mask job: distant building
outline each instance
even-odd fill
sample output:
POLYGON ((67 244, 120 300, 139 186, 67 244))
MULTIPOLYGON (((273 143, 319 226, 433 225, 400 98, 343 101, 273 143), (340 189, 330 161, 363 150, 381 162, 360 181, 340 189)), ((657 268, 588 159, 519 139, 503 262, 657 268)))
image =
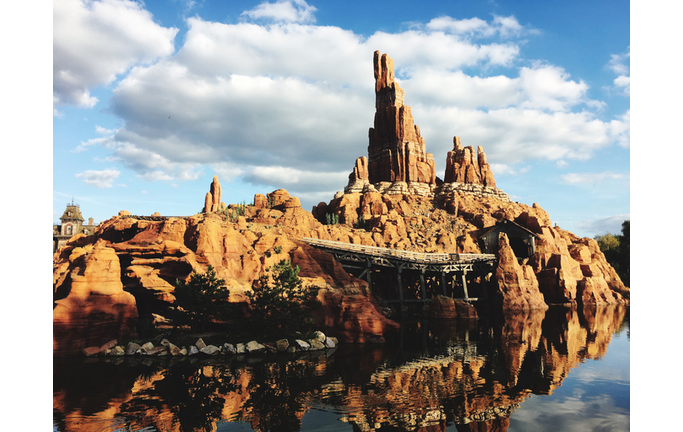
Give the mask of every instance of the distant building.
POLYGON ((522 226, 508 219, 505 219, 497 223, 493 227, 484 228, 484 233, 479 236, 479 244, 483 253, 494 254, 498 243, 498 239, 501 232, 506 234, 508 238, 510 246, 518 260, 531 257, 535 252, 535 240, 539 235, 522 226))
POLYGON ((93 234, 96 228, 92 218, 88 218, 88 224, 83 224, 84 220, 78 204, 74 203, 72 199, 71 204, 67 203, 66 208, 62 216, 60 217, 61 225, 53 225, 53 254, 73 236, 82 233, 86 235, 93 234))

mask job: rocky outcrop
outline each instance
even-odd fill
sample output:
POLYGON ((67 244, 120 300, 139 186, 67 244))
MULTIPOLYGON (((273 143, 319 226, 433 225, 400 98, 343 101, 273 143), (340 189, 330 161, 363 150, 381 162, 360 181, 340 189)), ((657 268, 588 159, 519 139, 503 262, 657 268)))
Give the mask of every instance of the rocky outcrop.
MULTIPOLYGON (((312 248, 298 239, 305 236, 340 239, 343 229, 323 226, 311 213, 302 209, 298 198, 292 196, 283 188, 256 199, 262 205, 229 205, 226 212, 204 213, 185 218, 150 217, 135 217, 127 212, 103 222, 92 237, 76 236, 54 256, 54 297, 57 305, 73 301, 64 299, 80 273, 96 275, 116 285, 125 299, 129 300, 128 314, 108 323, 118 328, 100 332, 102 340, 121 339, 135 329, 135 322, 123 319, 132 316, 162 322, 167 309, 174 301, 174 283, 176 279, 187 280, 194 269, 201 274, 210 266, 216 269, 217 277, 224 279, 232 302, 247 305, 246 293, 252 289, 253 282, 283 258, 301 266, 300 274, 305 284, 320 286, 319 299, 323 302, 326 312, 319 320, 333 326, 330 333, 347 342, 381 341, 385 332, 395 329, 397 325, 382 315, 378 306, 368 294, 366 282, 352 277, 328 254, 312 248), (111 258, 106 268, 97 264, 98 259, 84 260, 78 258, 95 247, 96 257, 105 256, 111 258), (241 213, 234 219, 230 214, 237 214, 237 208, 241 213)), ((98 320, 86 307, 80 315, 62 305, 55 309, 55 326, 77 326, 82 320, 98 320)), ((61 353, 64 345, 60 340, 62 333, 55 331, 55 353, 61 353)), ((111 301, 90 296, 89 301, 96 301, 105 309, 111 301)), ((100 343, 83 340, 76 350, 100 343)))
POLYGON ((394 61, 386 54, 381 55, 378 50, 374 54, 374 68, 376 100, 376 110, 374 122, 374 127, 369 129, 368 164, 368 177, 370 183, 399 181, 406 182, 417 182, 435 185, 436 181, 433 155, 426 152, 425 143, 418 126, 414 124, 410 107, 404 104, 404 92, 394 78, 394 61))
POLYGON ((114 249, 108 246, 106 242, 100 239, 91 244, 77 246, 77 242, 87 237, 81 236, 72 243, 75 247, 70 250, 67 259, 56 265, 53 275, 58 299, 54 300, 53 317, 53 351, 68 354, 77 353, 87 347, 95 345, 100 346, 113 337, 120 339, 134 336, 138 317, 138 312, 134 296, 124 291, 121 279, 120 261, 114 249))
POLYGON ((224 208, 224 203, 222 206, 221 199, 221 187, 217 176, 214 176, 212 182, 210 186, 210 191, 206 194, 204 207, 202 211, 204 213, 208 213, 220 211, 224 208))
POLYGON ((448 152, 446 162, 446 169, 444 179, 444 183, 451 183, 456 182, 470 184, 477 184, 494 188, 496 187, 495 179, 488 163, 482 146, 478 146, 476 153, 471 145, 463 148, 461 144, 460 137, 455 136, 453 140, 454 144, 453 150, 448 152))
POLYGON ((520 265, 509 244, 507 234, 501 233, 499 237, 496 253, 498 264, 495 277, 497 284, 492 296, 494 300, 501 304, 504 309, 514 310, 519 309, 527 310, 530 309, 548 309, 543 296, 539 290, 539 285, 532 268, 527 265, 520 265))

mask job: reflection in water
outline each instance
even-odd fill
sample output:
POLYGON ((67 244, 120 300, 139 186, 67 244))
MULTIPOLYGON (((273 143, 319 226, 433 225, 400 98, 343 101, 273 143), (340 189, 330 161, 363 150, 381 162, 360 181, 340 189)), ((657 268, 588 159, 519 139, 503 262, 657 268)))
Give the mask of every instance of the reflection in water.
MULTIPOLYGON (((611 306, 581 310, 553 309, 546 312, 530 312, 480 318, 477 322, 416 320, 404 322, 398 339, 381 346, 342 346, 335 352, 313 352, 298 356, 290 355, 213 358, 146 358, 54 359, 54 424, 57 431, 123 430, 194 431, 236 430, 293 431, 302 430, 302 420, 317 418, 313 413, 328 413, 325 430, 381 431, 390 430, 423 431, 508 431, 517 410, 533 395, 551 395, 561 386, 569 373, 587 359, 599 359, 604 356, 614 333, 629 325, 627 307, 611 306)), ((529 405, 540 404, 538 397, 529 405)))

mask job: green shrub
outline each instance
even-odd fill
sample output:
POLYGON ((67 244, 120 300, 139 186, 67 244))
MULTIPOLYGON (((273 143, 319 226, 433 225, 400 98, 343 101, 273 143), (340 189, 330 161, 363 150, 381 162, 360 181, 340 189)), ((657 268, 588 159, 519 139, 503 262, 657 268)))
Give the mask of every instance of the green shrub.
POLYGON ((247 293, 250 302, 252 319, 254 325, 275 333, 286 334, 296 331, 308 331, 313 323, 312 311, 321 305, 317 299, 318 287, 304 287, 302 282, 298 275, 300 270, 299 266, 292 267, 290 261, 282 260, 271 269, 266 269, 272 277, 272 284, 267 273, 259 278, 259 286, 252 291, 247 293))
POLYGON ((213 267, 209 266, 205 274, 200 274, 193 270, 189 283, 176 279, 174 295, 177 303, 170 309, 170 317, 173 321, 175 326, 182 325, 189 325, 195 329, 204 330, 209 322, 214 319, 219 320, 227 320, 233 312, 233 305, 228 302, 229 291, 225 286, 225 281, 216 277, 216 273, 213 267))

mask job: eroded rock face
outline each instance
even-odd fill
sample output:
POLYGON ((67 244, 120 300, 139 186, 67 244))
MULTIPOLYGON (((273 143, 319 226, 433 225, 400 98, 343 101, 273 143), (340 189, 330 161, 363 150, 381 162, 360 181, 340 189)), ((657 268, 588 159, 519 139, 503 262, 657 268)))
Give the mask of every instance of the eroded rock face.
POLYGON ((75 354, 87 347, 102 345, 113 338, 121 339, 135 335, 138 313, 134 296, 124 291, 121 279, 120 261, 114 249, 107 246, 105 240, 99 240, 93 244, 73 248, 65 265, 64 273, 60 275, 61 283, 57 288, 53 311, 53 351, 66 354, 75 354))
MULTIPOLYGON (((303 268, 300 274, 304 283, 318 285, 327 294, 320 296, 331 315, 327 316, 345 340, 358 341, 381 340, 384 332, 394 329, 396 324, 385 318, 367 294, 367 283, 351 276, 328 254, 313 248, 301 241, 300 237, 340 238, 332 233, 343 231, 325 227, 308 212, 301 208, 299 200, 282 188, 262 197, 259 206, 246 206, 242 215, 234 221, 223 212, 204 213, 185 218, 172 218, 151 220, 123 214, 102 222, 94 236, 76 236, 54 255, 55 321, 55 352, 63 354, 65 345, 58 340, 65 334, 57 328, 71 329, 75 327, 90 328, 104 340, 123 339, 135 329, 135 321, 130 317, 163 317, 169 305, 174 302, 174 283, 176 279, 188 280, 193 270, 203 274, 209 266, 214 267, 219 278, 224 279, 230 292, 230 301, 247 305, 246 293, 257 279, 280 260, 286 259, 303 268), (89 294, 79 295, 83 273, 93 285, 85 290, 105 290, 110 297, 95 297, 89 294), (112 309, 123 308, 127 313, 102 320, 97 326, 87 325, 112 309), (71 304, 86 296, 85 304, 75 313, 71 304), (135 296, 145 300, 136 305, 135 296)), ((77 346, 81 348, 96 345, 87 334, 77 346)), ((335 334, 334 328, 328 332, 335 334)))
POLYGON ((453 140, 454 144, 453 150, 448 152, 446 162, 446 169, 444 177, 444 183, 451 183, 456 182, 470 184, 477 184, 494 188, 496 187, 495 179, 488 163, 482 146, 478 146, 476 153, 471 145, 463 148, 460 138, 456 136, 453 140))
POLYGON ((373 128, 369 132, 368 161, 368 178, 370 183, 403 181, 435 184, 436 180, 433 157, 431 153, 426 153, 425 141, 420 134, 419 128, 414 122, 410 107, 404 104, 404 92, 394 78, 394 61, 386 54, 381 55, 378 50, 374 54, 374 71, 376 86, 376 110, 373 128))
POLYGON ((496 272, 497 287, 492 296, 497 302, 501 303, 504 309, 520 309, 524 310, 533 309, 548 309, 543 296, 539 290, 538 282, 531 267, 527 265, 520 265, 509 244, 507 234, 501 233, 499 239, 496 254, 498 261, 496 272))

